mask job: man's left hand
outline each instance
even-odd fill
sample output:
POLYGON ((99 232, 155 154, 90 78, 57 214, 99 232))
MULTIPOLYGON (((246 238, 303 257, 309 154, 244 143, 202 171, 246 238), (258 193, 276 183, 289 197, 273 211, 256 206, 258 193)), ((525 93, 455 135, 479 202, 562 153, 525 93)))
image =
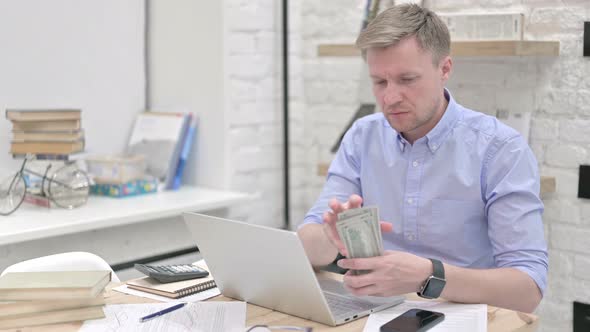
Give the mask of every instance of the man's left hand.
POLYGON ((432 265, 431 260, 404 252, 398 251, 385 251, 383 255, 374 257, 366 258, 342 259, 338 261, 338 265, 342 268, 353 270, 371 270, 371 272, 363 275, 353 275, 349 270, 345 275, 343 280, 346 287, 350 290, 353 295, 360 296, 368 295, 373 296, 382 296, 386 297, 404 294, 418 291, 423 283, 432 273, 432 265))

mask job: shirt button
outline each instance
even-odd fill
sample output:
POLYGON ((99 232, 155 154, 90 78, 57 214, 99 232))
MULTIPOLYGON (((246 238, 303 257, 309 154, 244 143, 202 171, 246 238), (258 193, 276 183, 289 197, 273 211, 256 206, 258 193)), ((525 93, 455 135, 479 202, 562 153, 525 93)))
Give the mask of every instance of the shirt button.
POLYGON ((433 144, 432 147, 432 149, 436 150, 438 146, 437 144, 433 144))
POLYGON ((419 162, 417 161, 415 161, 412 163, 413 167, 417 167, 419 164, 419 162))
POLYGON ((407 240, 413 241, 414 239, 415 241, 415 236, 413 234, 409 234, 406 236, 407 240))
POLYGON ((407 201, 408 204, 412 204, 413 203, 413 199, 412 198, 408 198, 407 201))

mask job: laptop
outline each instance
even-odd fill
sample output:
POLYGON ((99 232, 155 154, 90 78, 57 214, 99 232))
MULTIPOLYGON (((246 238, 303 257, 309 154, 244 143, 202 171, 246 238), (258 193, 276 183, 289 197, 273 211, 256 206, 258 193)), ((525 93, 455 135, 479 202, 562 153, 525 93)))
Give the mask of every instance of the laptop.
POLYGON ((389 297, 356 297, 347 292, 341 281, 317 278, 297 234, 293 232, 210 216, 194 213, 183 213, 184 220, 210 270, 221 293, 225 296, 328 325, 335 326, 345 323, 398 304, 404 301, 403 296, 389 297))

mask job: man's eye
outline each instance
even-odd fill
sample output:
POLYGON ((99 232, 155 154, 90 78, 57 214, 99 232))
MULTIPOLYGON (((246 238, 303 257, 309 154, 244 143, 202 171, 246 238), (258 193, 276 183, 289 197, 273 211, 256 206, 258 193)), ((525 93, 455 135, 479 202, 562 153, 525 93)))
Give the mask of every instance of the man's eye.
POLYGON ((407 78, 402 78, 401 81, 403 83, 412 83, 415 79, 415 77, 409 77, 407 78))
POLYGON ((380 80, 378 81, 374 81, 374 84, 377 85, 385 85, 386 83, 386 81, 384 80, 380 80))

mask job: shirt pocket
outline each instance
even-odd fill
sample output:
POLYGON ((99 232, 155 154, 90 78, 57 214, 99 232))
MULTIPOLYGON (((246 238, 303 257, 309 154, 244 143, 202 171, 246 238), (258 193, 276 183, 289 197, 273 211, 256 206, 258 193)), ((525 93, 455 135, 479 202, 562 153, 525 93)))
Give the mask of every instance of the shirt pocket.
POLYGON ((430 218, 423 218, 424 222, 420 230, 422 238, 422 243, 428 246, 442 257, 445 257, 458 264, 465 266, 479 259, 483 251, 489 247, 489 240, 487 234, 487 225, 484 213, 484 207, 482 201, 470 200, 433 199, 431 202, 431 213, 430 218))

